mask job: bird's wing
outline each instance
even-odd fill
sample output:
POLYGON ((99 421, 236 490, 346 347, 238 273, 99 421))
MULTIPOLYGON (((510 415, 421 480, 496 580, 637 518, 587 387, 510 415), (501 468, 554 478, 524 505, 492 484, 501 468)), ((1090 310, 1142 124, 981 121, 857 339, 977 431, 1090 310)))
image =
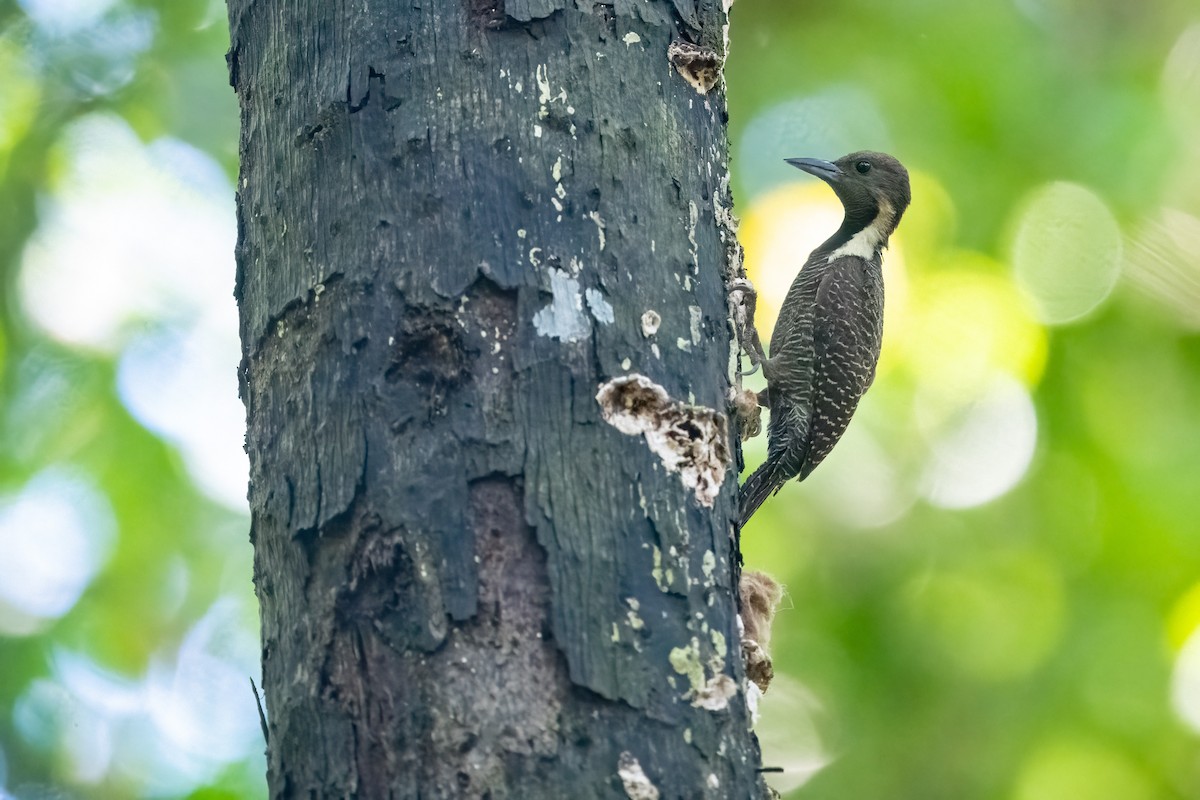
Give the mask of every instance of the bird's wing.
POLYGON ((816 310, 816 298, 825 264, 816 264, 811 257, 794 280, 780 309, 770 342, 770 357, 764 365, 770 418, 768 441, 770 454, 779 456, 785 480, 794 477, 801 468, 806 447, 815 357, 813 338, 813 327, 816 310))
POLYGON ((828 455, 845 430, 861 398, 873 380, 881 342, 882 295, 876 298, 867 282, 860 258, 851 258, 837 268, 830 269, 823 278, 816 297, 814 331, 814 366, 812 410, 809 421, 808 447, 798 476, 803 479, 828 455))

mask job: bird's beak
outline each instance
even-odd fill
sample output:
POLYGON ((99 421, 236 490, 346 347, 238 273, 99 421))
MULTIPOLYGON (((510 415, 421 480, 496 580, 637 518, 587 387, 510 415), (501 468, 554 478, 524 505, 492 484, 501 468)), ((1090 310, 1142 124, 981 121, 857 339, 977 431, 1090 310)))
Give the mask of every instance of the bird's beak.
POLYGON ((842 175, 840 168, 834 163, 823 160, 808 158, 790 158, 785 161, 795 167, 828 182, 836 179, 842 175))

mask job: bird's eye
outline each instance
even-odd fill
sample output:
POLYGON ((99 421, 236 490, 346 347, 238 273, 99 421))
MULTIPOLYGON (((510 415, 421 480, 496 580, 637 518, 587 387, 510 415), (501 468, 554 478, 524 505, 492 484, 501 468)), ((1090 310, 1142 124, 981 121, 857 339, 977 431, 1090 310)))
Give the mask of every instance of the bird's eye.
POLYGON ((870 170, 872 165, 869 161, 861 160, 855 163, 855 168, 859 174, 867 174, 870 170))

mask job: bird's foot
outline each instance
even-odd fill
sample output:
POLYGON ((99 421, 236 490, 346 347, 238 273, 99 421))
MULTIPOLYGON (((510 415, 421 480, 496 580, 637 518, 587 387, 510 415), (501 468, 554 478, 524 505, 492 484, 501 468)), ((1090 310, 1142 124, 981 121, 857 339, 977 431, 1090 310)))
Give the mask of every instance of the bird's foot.
POLYGON ((748 372, 739 372, 740 377, 754 373, 765 359, 765 354, 754 321, 757 302, 757 290, 747 278, 736 278, 729 283, 728 292, 733 299, 732 306, 735 328, 740 347, 751 359, 752 369, 748 372))
POLYGON ((744 295, 748 295, 752 298, 757 298, 757 292, 752 283, 746 277, 739 277, 730 281, 728 289, 730 293, 739 293, 744 295))

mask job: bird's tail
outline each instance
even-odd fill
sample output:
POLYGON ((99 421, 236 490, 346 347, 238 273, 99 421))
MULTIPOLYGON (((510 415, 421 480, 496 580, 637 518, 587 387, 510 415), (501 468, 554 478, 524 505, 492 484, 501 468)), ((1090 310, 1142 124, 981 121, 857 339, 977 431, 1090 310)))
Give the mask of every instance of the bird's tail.
POLYGON ((768 497, 782 487, 789 477, 781 467, 782 453, 771 456, 753 473, 744 481, 740 488, 740 525, 744 526, 754 513, 768 497))

